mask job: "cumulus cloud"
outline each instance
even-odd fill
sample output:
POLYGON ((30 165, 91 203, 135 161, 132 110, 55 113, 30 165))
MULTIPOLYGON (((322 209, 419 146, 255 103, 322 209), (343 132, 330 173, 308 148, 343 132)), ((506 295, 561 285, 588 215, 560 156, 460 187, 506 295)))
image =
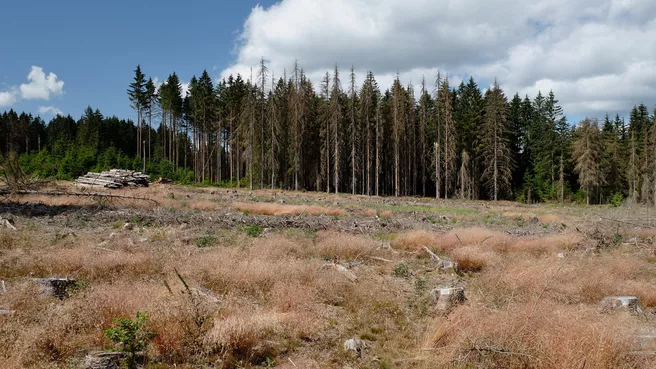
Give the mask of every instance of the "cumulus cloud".
POLYGON ((42 67, 32 66, 30 72, 27 77, 29 83, 20 85, 20 90, 22 98, 27 99, 36 99, 49 100, 51 95, 61 95, 63 91, 64 82, 57 79, 57 76, 52 72, 46 75, 42 67))
POLYGON ((9 107, 13 105, 17 100, 17 92, 15 89, 11 89, 7 91, 0 91, 0 107, 9 107))
POLYGON ((58 108, 54 106, 39 106, 38 109, 38 113, 41 114, 59 115, 61 116, 63 115, 62 111, 58 108))
POLYGON ((279 76, 297 59, 315 84, 337 63, 343 72, 343 85, 352 64, 360 78, 370 69, 374 72, 381 87, 387 88, 398 74, 405 84, 412 82, 416 88, 424 75, 431 83, 438 69, 450 73, 455 84, 471 75, 484 87, 496 77, 508 95, 516 92, 533 96, 540 90, 547 92, 552 88, 569 115, 599 115, 607 111, 625 113, 636 103, 652 104, 656 89, 656 3, 650 0, 555 0, 530 2, 513 0, 438 0, 335 0, 329 1, 283 0, 267 8, 255 6, 246 20, 236 45, 236 57, 234 63, 221 72, 221 77, 239 73, 247 78, 263 56, 269 61, 269 69, 279 76))

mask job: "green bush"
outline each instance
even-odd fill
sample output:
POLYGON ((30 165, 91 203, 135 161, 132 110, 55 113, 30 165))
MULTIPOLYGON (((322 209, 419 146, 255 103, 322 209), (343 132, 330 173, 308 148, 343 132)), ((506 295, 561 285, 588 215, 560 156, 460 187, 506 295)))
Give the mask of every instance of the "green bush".
POLYGON ((262 231, 263 231, 261 227, 257 226, 247 226, 246 225, 245 230, 248 236, 253 237, 257 237, 261 235, 262 231))
POLYGON ((217 241, 216 237, 211 235, 206 235, 208 236, 203 236, 197 239, 196 242, 196 246, 200 248, 208 247, 212 246, 217 243, 215 242, 217 241))
POLYGON ((137 312, 135 321, 128 318, 118 318, 113 320, 115 327, 109 328, 104 331, 105 335, 115 343, 119 345, 122 352, 127 353, 126 364, 129 369, 137 369, 137 356, 145 350, 149 344, 156 336, 155 332, 144 329, 148 318, 147 313, 137 312))
POLYGON ((611 205, 614 207, 619 207, 622 203, 624 201, 624 197, 621 192, 617 192, 612 196, 611 201, 611 205))

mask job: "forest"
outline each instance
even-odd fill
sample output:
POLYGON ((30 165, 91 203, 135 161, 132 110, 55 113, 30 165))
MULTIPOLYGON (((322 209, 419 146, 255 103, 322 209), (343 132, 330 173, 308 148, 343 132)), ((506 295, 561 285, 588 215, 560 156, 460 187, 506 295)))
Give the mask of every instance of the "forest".
POLYGON ((337 67, 326 73, 319 86, 314 86, 298 63, 281 76, 272 75, 264 58, 250 77, 231 76, 215 84, 207 71, 191 79, 188 91, 183 97, 181 82, 175 72, 159 87, 137 65, 126 95, 137 116, 137 122, 106 116, 89 106, 78 120, 70 116, 56 116, 48 123, 29 114, 10 111, 0 114, 0 152, 5 158, 17 157, 24 171, 45 178, 72 179, 88 171, 113 168, 136 169, 189 184, 198 183, 255 188, 270 188, 384 196, 407 196, 536 202, 620 203, 623 199, 656 205, 656 119, 643 102, 632 109, 628 124, 618 115, 569 123, 553 91, 532 97, 515 94, 511 98, 496 83, 484 90, 472 78, 453 87, 447 74, 438 73, 431 81, 422 80, 420 86, 404 85, 397 76, 392 86, 380 87, 371 71, 360 85, 352 68, 345 76, 337 67))

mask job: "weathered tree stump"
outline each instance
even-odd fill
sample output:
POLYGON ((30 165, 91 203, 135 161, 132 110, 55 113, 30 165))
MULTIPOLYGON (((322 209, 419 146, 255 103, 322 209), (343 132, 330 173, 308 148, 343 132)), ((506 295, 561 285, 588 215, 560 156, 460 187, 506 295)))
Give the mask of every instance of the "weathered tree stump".
POLYGON ((640 306, 639 299, 635 296, 608 296, 603 299, 602 304, 602 312, 608 312, 620 310, 626 310, 633 314, 638 314, 643 312, 640 306))
POLYGON ((466 300, 465 289, 461 287, 443 287, 431 290, 430 294, 432 303, 435 304, 435 309, 440 312, 445 313, 449 312, 454 306, 463 302, 466 300))
POLYGON ((344 351, 353 353, 357 355, 357 356, 361 358, 362 352, 366 347, 366 345, 364 341, 360 339, 356 338, 352 338, 348 339, 344 342, 343 347, 344 351))
POLYGON ((81 367, 83 369, 120 369, 120 359, 122 358, 123 354, 119 352, 91 352, 87 354, 81 367))
POLYGON ((70 290, 75 287, 77 281, 72 279, 66 278, 39 278, 34 280, 41 285, 42 289, 45 294, 53 295, 61 300, 69 296, 70 294, 70 290))

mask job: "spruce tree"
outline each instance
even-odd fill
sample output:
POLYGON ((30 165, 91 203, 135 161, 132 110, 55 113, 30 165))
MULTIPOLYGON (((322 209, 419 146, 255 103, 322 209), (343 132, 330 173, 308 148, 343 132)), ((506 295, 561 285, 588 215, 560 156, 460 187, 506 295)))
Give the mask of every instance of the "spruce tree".
POLYGON ((341 127, 342 117, 341 92, 341 83, 339 77, 339 71, 337 66, 335 66, 332 82, 332 88, 330 96, 330 121, 333 150, 333 182, 334 192, 338 194, 340 183, 340 175, 341 153, 342 136, 341 127))
POLYGON ((586 118, 580 125, 576 133, 577 136, 574 143, 573 157, 576 163, 575 169, 579 176, 579 182, 586 194, 586 203, 590 205, 590 195, 595 188, 604 184, 604 176, 601 170, 602 153, 603 147, 600 131, 597 120, 591 120, 586 118))
POLYGON ((483 162, 485 168, 482 174, 485 187, 487 188, 489 197, 495 201, 499 199, 500 194, 509 193, 511 185, 512 173, 512 158, 508 139, 507 100, 503 92, 495 79, 493 87, 486 92, 485 103, 485 116, 481 133, 483 162))
POLYGON ((131 103, 131 107, 137 111, 137 156, 141 158, 142 122, 142 111, 145 104, 146 106, 146 83, 145 76, 141 70, 140 65, 137 65, 136 69, 134 70, 135 76, 127 91, 128 96, 131 103))

